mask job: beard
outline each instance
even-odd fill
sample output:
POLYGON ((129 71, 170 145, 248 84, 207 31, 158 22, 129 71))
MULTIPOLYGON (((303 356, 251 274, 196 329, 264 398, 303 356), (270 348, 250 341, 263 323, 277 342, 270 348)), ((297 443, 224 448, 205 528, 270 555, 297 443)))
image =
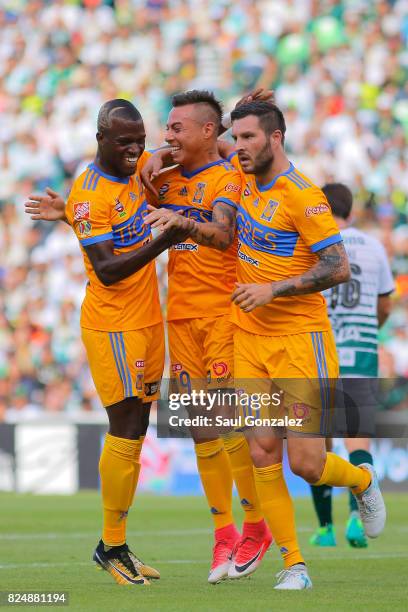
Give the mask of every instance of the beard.
POLYGON ((269 171, 274 161, 274 155, 270 143, 266 142, 265 146, 263 148, 255 158, 254 163, 253 173, 256 175, 260 174, 260 175, 264 174, 269 171))

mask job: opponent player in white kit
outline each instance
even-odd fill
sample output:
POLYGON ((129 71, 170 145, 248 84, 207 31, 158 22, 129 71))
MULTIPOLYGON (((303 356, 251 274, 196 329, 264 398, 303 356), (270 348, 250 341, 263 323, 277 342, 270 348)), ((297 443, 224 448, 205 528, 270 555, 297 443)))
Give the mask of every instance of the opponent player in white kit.
MULTIPOLYGON (((351 278, 348 282, 334 287, 324 292, 327 302, 329 315, 335 336, 340 365, 341 378, 377 379, 378 375, 378 330, 385 322, 391 310, 391 302, 390 295, 394 289, 393 277, 383 245, 375 238, 351 226, 352 193, 344 184, 332 183, 324 186, 322 190, 331 206, 333 214, 340 229, 346 251, 350 262, 351 278)), ((375 381, 348 380, 345 386, 345 392, 349 392, 358 409, 354 411, 357 421, 351 428, 369 437, 359 438, 346 438, 345 442, 351 464, 373 463, 373 458, 369 451, 370 443, 369 439, 374 433, 374 389, 375 381)), ((310 540, 312 544, 320 546, 335 546, 336 542, 332 517, 332 487, 325 485, 311 487, 316 511, 321 525, 310 540)), ((346 538, 352 547, 367 547, 367 542, 354 496, 350 495, 350 515, 346 528, 346 538)))

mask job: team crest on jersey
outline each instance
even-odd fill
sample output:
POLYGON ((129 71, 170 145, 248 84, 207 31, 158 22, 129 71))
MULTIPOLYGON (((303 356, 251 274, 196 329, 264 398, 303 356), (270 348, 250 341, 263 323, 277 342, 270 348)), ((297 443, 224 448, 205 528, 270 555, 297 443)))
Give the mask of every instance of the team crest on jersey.
POLYGON ((165 183, 160 187, 159 192, 159 199, 163 199, 165 195, 168 191, 170 187, 170 185, 169 183, 165 183))
POLYGON ((179 190, 178 195, 182 196, 186 196, 188 195, 188 191, 186 186, 184 186, 179 190))
POLYGON ((79 221, 90 218, 90 202, 88 201, 86 202, 80 202, 74 203, 73 207, 74 217, 74 221, 79 221))
POLYGON ((280 203, 274 200, 269 200, 262 213, 260 218, 263 220, 270 221, 274 215, 280 203))
POLYGON ((115 205, 114 209, 118 212, 120 217, 121 217, 125 216, 126 212, 125 211, 124 205, 120 202, 119 198, 115 198, 115 205))
POLYGON ((88 221, 80 221, 78 227, 78 231, 81 236, 87 236, 91 233, 92 229, 92 224, 88 221))
POLYGON ((196 185, 196 188, 195 193, 191 202, 201 204, 203 200, 206 186, 208 184, 204 183, 201 183, 201 182, 196 185))

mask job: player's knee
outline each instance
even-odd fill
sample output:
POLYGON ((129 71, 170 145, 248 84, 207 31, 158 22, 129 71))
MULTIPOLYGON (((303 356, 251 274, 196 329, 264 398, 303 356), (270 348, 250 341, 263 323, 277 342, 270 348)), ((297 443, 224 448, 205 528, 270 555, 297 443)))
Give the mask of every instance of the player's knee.
POLYGON ((302 478, 311 484, 317 482, 321 477, 323 467, 319 461, 316 461, 311 458, 303 457, 298 457, 290 458, 290 467, 292 472, 296 475, 302 478))
POLYGON ((267 447, 267 446, 255 443, 249 443, 252 462, 255 467, 266 467, 280 462, 281 458, 280 454, 273 448, 267 447))

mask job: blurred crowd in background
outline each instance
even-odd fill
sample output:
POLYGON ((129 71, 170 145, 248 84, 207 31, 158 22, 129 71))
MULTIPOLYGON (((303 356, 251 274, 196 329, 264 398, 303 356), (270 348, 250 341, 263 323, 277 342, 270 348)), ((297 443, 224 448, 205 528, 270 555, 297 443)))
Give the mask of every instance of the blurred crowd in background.
MULTIPOLYGON (((381 335, 380 358, 382 376, 408 377, 408 0, 149 0, 53 0, 0 0, 0 419, 22 417, 51 412, 101 409, 90 378, 79 334, 79 311, 86 282, 79 248, 72 230, 63 224, 33 223, 23 212, 23 203, 29 194, 42 191, 47 185, 66 195, 74 178, 94 156, 96 114, 102 102, 115 97, 127 97, 140 109, 146 124, 148 147, 162 144, 166 119, 174 92, 195 88, 213 90, 229 110, 242 95, 257 86, 273 89, 288 122, 286 146, 290 159, 319 185, 329 180, 345 181, 355 193, 355 223, 380 238, 387 249, 397 281, 393 312, 381 335)), ((165 294, 165 258, 158 262, 159 277, 165 294)))

